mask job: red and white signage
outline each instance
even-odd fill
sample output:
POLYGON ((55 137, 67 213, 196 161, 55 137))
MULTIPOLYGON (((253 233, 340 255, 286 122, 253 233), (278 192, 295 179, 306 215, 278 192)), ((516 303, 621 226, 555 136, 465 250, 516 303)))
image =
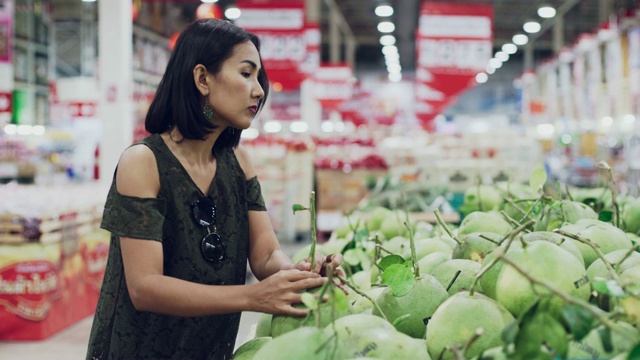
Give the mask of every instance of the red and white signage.
POLYGON ((335 109, 341 104, 351 98, 353 93, 354 77, 352 68, 346 64, 322 64, 313 75, 314 89, 314 93, 315 99, 319 101, 324 108, 329 109, 335 109))
POLYGON ((492 55, 492 38, 493 8, 488 5, 438 3, 429 1, 422 4, 419 25, 416 35, 416 50, 417 58, 415 91, 416 95, 416 115, 421 125, 428 131, 434 131, 433 119, 455 101, 460 94, 476 84, 475 77, 478 73, 484 71, 492 55))
POLYGON ((13 0, 0 0, 0 63, 12 63, 12 54, 13 46, 12 42, 13 36, 13 0))
POLYGON ((12 109, 12 94, 9 92, 4 92, 0 91, 0 114, 5 113, 11 113, 12 109))
POLYGON ((260 38, 261 44, 260 51, 264 68, 266 69, 269 78, 274 87, 283 90, 294 90, 299 89, 301 82, 306 78, 307 74, 313 72, 319 62, 319 50, 320 46, 318 25, 305 24, 305 5, 303 0, 278 1, 272 0, 255 1, 249 0, 238 0, 236 6, 241 10, 242 16, 235 21, 237 25, 252 32, 260 38))

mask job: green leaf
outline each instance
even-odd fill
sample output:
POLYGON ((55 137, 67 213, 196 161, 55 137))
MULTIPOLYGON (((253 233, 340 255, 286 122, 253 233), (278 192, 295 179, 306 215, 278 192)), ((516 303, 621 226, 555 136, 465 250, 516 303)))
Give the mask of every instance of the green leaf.
POLYGON ((605 281, 597 280, 592 282, 592 289, 597 291, 599 293, 608 295, 616 297, 621 297, 625 295, 623 288, 614 280, 607 280, 605 281))
POLYGON ((612 340, 611 331, 609 327, 603 326, 605 327, 599 327, 597 331, 600 337, 605 352, 609 353, 613 351, 613 347, 612 340))
POLYGON ((411 314, 405 314, 403 315, 402 315, 393 320, 392 325, 397 328, 398 325, 403 321, 411 316, 411 314))
POLYGON ((585 337, 591 330, 595 322, 593 315, 581 307, 580 306, 568 304, 562 308, 562 316, 574 337, 575 341, 579 341, 585 337))
POLYGON ((334 289, 334 309, 337 311, 348 311, 349 307, 348 299, 347 296, 340 294, 341 295, 336 295, 337 292, 342 292, 342 290, 340 289, 334 289))
POLYGON ((369 235, 369 234, 368 230, 364 229, 357 231, 354 236, 354 240, 357 242, 363 242, 367 240, 369 235))
POLYGON ((344 262, 352 266, 355 266, 361 263, 361 255, 360 257, 358 253, 362 251, 355 249, 351 249, 349 250, 348 250, 344 253, 343 258, 344 262))
POLYGON ((405 260, 399 255, 388 255, 381 259, 379 266, 384 272, 389 266, 399 264, 403 264, 405 260))
POLYGON ((292 207, 293 212, 294 214, 298 211, 306 210, 310 210, 309 209, 299 204, 294 204, 292 207))
POLYGON ((602 210, 598 215, 598 220, 605 222, 611 222, 613 218, 613 212, 609 210, 602 210))
POLYGON ((527 359, 543 359, 566 358, 568 351, 568 338, 563 326, 550 314, 546 312, 539 312, 523 319, 523 322, 517 336, 515 344, 516 353, 518 358, 527 359))
POLYGON ((301 297, 302 303, 309 309, 313 310, 317 309, 318 306, 316 298, 310 293, 303 293, 301 297))
POLYGON ((531 175, 529 179, 529 183, 531 188, 536 192, 545 184, 547 179, 547 175, 544 169, 545 168, 539 168, 535 170, 534 170, 531 175))
POLYGON ((502 339, 506 346, 507 345, 513 343, 514 343, 517 336, 519 329, 518 324, 519 323, 515 320, 511 322, 502 330, 501 337, 502 339))
POLYGON ((401 297, 409 293, 413 288, 415 284, 415 280, 413 275, 412 269, 403 266, 396 274, 392 281, 390 285, 393 295, 397 297, 401 297))
POLYGON ((640 360, 640 343, 638 343, 630 352, 628 358, 628 360, 640 360))
POLYGON ((393 264, 391 265, 387 266, 382 275, 382 283, 387 285, 391 285, 392 282, 396 275, 404 266, 403 264, 393 264))

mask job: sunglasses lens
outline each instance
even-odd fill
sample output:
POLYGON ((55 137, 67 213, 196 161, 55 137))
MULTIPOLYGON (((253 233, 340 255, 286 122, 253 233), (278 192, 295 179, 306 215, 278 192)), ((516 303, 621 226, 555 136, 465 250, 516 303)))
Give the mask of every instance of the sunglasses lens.
POLYGON ((193 214, 195 219, 198 224, 205 226, 210 226, 216 224, 217 216, 217 210, 215 205, 210 198, 203 198, 192 205, 193 214))
POLYGON ((216 233, 209 233, 202 239, 201 246, 201 250, 204 257, 208 260, 214 262, 218 262, 223 260, 225 256, 225 247, 221 240, 220 236, 216 233))

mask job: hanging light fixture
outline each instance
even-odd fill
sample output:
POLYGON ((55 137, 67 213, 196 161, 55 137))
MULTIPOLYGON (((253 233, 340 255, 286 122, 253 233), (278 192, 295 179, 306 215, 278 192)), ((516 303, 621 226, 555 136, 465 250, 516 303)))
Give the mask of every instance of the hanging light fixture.
POLYGON ((376 7, 374 11, 377 16, 382 17, 388 17, 394 14, 394 9, 390 6, 385 4, 381 4, 376 7))
POLYGON ((523 26, 523 30, 528 33, 532 34, 537 33, 541 30, 541 24, 536 21, 530 20, 532 21, 527 21, 523 26))
POLYGON ((514 54, 517 52, 517 47, 515 44, 511 43, 507 43, 502 46, 502 51, 509 55, 514 54))
POLYGON ((523 34, 517 34, 513 36, 512 40, 515 45, 520 45, 518 46, 525 45, 528 43, 528 39, 527 35, 523 34))
POLYGON ((556 14, 556 9, 549 5, 543 5, 539 7, 537 12, 539 17, 544 18, 553 18, 556 14))

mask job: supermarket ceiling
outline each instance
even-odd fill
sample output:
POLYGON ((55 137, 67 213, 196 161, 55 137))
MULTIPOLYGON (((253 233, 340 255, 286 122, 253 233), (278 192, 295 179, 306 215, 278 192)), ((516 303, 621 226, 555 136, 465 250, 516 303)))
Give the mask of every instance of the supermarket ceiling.
MULTIPOLYGON (((392 6, 394 10, 391 20, 396 26, 392 34, 396 37, 402 68, 406 70, 415 69, 415 31, 417 26, 420 6, 423 0, 314 0, 320 2, 320 24, 323 45, 322 54, 324 61, 328 61, 329 17, 330 13, 328 3, 335 3, 356 38, 356 66, 360 68, 375 68, 384 69, 384 59, 379 41, 380 34, 376 28, 381 19, 374 14, 376 6, 384 3, 392 6)), ((617 15, 626 8, 635 8, 638 0, 437 0, 441 3, 459 4, 463 3, 492 5, 494 13, 494 50, 511 41, 513 34, 522 33, 522 26, 527 20, 535 19, 545 26, 545 20, 537 16, 537 10, 540 5, 547 4, 557 8, 571 5, 564 18, 564 44, 572 44, 580 34, 594 32, 608 15, 603 9, 613 9, 609 15, 617 15)), ((150 14, 150 8, 161 6, 165 20, 163 28, 167 37, 178 31, 195 18, 196 8, 201 4, 201 0, 132 0, 143 4, 139 15, 150 14)), ((551 56, 553 47, 552 28, 538 34, 534 46, 534 63, 551 56)), ((59 8, 69 5, 77 6, 80 0, 50 0, 59 8)), ((216 3, 223 9, 234 6, 236 0, 220 0, 216 3)), ((518 51, 513 57, 521 56, 522 52, 518 51)))
MULTIPOLYGON (((376 28, 381 19, 375 15, 374 10, 377 5, 384 3, 391 5, 395 10, 391 18, 395 25, 395 35, 400 54, 401 64, 404 69, 413 69, 415 65, 415 30, 417 26, 420 6, 423 0, 331 0, 337 5, 355 37, 357 43, 356 66, 370 68, 384 68, 384 59, 379 41, 380 34, 376 28)), ((494 10, 494 48, 498 48, 510 41, 515 33, 522 33, 522 25, 529 20, 536 19, 544 26, 544 20, 537 16, 537 10, 543 3, 558 8, 563 5, 573 4, 565 15, 564 32, 564 44, 572 44, 581 33, 593 32, 608 15, 600 9, 617 9, 611 15, 627 7, 635 8, 636 0, 437 0, 442 3, 463 3, 491 5, 494 10)), ((534 44, 534 61, 550 56, 553 46, 551 28, 538 36, 534 44)), ((320 23, 323 45, 323 60, 328 60, 329 18, 329 7, 326 0, 316 0, 321 2, 320 23)), ((185 14, 193 14, 198 4, 185 4, 185 14)), ((219 0, 218 4, 224 9, 234 4, 235 0, 219 0)))

